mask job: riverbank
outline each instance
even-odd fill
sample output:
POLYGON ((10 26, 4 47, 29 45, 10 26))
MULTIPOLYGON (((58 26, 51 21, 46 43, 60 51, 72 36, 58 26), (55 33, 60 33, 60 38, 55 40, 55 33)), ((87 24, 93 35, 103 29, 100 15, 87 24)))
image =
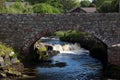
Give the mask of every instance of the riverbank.
POLYGON ((0 78, 16 77, 22 77, 22 73, 24 69, 24 65, 22 64, 18 58, 17 52, 14 51, 14 49, 7 45, 0 42, 0 78))

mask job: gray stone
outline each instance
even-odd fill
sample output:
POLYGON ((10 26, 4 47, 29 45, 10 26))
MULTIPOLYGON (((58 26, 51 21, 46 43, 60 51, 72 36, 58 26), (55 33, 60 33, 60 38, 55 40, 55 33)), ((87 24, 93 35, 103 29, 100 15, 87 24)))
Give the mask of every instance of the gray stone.
POLYGON ((0 57, 0 66, 2 67, 6 66, 5 65, 3 57, 0 57))
POLYGON ((5 60, 4 58, 5 62, 6 67, 7 66, 11 64, 10 56, 9 55, 5 55, 5 60))
POLYGON ((18 61, 17 56, 16 58, 12 58, 11 61, 12 63, 16 63, 18 61))
MULTIPOLYGON (((84 31, 94 36, 109 47, 110 47, 115 44, 119 44, 120 42, 120 13, 96 13, 88 14, 84 13, 78 14, 73 14, 67 13, 69 14, 0 14, 0 41, 4 43, 6 43, 17 49, 23 53, 29 53, 31 45, 37 41, 40 37, 52 34, 56 31, 61 30, 73 30, 84 31)), ((116 61, 120 62, 120 58, 120 54, 115 54, 110 56, 112 56, 112 57, 110 61, 118 58, 115 57, 119 57, 119 59, 116 61), (114 56, 115 55, 117 56, 114 56)), ((109 53, 108 54, 109 56, 109 53)), ((120 63, 119 64, 120 66, 120 63)))

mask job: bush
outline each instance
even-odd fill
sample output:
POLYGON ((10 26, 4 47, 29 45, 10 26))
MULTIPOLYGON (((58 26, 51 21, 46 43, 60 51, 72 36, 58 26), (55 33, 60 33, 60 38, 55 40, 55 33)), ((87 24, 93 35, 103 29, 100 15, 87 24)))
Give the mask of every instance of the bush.
POLYGON ((33 13, 33 7, 29 5, 28 7, 27 5, 24 11, 24 13, 33 13))
POLYGON ((103 2, 105 3, 101 5, 98 9, 99 12, 103 13, 106 12, 104 13, 111 12, 112 12, 111 3, 107 2, 103 2))
POLYGON ((81 38, 87 36, 88 36, 88 34, 84 32, 80 32, 73 30, 72 31, 70 30, 66 31, 59 31, 54 33, 61 38, 59 39, 65 41, 70 41, 74 42, 75 41, 79 41, 80 39, 81 38))
POLYGON ((7 9, 7 13, 14 13, 18 14, 29 13, 33 13, 33 7, 29 5, 25 6, 21 3, 23 2, 16 2, 16 3, 12 5, 8 8, 7 9))
POLYGON ((4 8, 0 6, 0 13, 5 13, 6 11, 4 8))
POLYGON ((54 8, 54 7, 48 4, 44 3, 38 3, 40 4, 35 4, 33 7, 33 12, 36 13, 47 13, 51 14, 56 13, 60 13, 60 10, 58 8, 54 8))
POLYGON ((15 3, 8 8, 7 7, 7 12, 10 13, 24 13, 25 9, 25 8, 21 2, 17 2, 15 3))

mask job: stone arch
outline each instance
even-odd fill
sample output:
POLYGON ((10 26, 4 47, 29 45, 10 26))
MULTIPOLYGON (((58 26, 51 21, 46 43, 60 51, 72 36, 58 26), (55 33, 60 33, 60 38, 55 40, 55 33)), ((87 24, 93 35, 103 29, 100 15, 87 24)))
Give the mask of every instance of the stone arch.
MULTIPOLYGON (((36 34, 34 37, 30 38, 28 42, 26 42, 24 48, 23 46, 23 51, 24 53, 28 53, 32 51, 29 51, 33 49, 33 46, 37 40, 41 39, 40 38, 50 34, 52 34, 56 31, 63 30, 67 31, 65 30, 75 30, 82 31, 86 32, 90 34, 89 31, 87 31, 81 28, 83 27, 79 26, 74 26, 72 27, 65 27, 67 28, 62 27, 58 27, 49 29, 45 29, 40 32, 38 33, 40 34, 36 34)), ((106 53, 104 54, 101 53, 100 55, 98 54, 99 55, 93 54, 92 56, 98 59, 100 59, 104 66, 105 64, 105 67, 108 61, 107 50, 107 45, 101 40, 97 37, 95 36, 97 40, 98 40, 103 44, 104 44, 106 49, 106 53)), ((92 34, 91 33, 91 35, 92 35, 92 34)), ((94 36, 94 35, 93 34, 93 36, 94 36)))
MULTIPOLYGON (((22 50, 23 52, 21 53, 29 53, 29 47, 42 37, 46 36, 47 35, 52 34, 56 31, 60 31, 61 30, 65 31, 70 30, 76 30, 86 32, 91 35, 93 36, 102 43, 106 46, 108 45, 105 43, 100 39, 99 38, 99 33, 98 36, 93 34, 91 34, 92 30, 91 32, 87 30, 87 31, 83 29, 83 27, 77 25, 77 26, 68 27, 60 26, 62 27, 49 28, 50 29, 46 28, 41 31, 37 33, 39 34, 37 34, 33 37, 29 39, 25 42, 24 43, 24 47, 23 45, 22 50)), ((32 36, 32 33, 31 34, 32 36)))

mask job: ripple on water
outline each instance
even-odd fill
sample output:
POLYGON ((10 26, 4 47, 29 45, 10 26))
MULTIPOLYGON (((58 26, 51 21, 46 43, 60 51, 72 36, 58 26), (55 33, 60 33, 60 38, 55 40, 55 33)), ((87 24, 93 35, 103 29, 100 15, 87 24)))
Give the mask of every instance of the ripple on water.
POLYGON ((43 68, 39 67, 37 68, 39 72, 39 78, 45 80, 100 80, 101 72, 102 67, 100 61, 96 60, 97 59, 92 58, 88 55, 84 54, 79 55, 73 54, 60 54, 56 56, 55 56, 52 58, 53 60, 52 64, 56 64, 56 63, 58 64, 59 62, 66 63, 66 66, 62 67, 56 67, 58 66, 54 67, 47 68, 41 67, 43 68))

